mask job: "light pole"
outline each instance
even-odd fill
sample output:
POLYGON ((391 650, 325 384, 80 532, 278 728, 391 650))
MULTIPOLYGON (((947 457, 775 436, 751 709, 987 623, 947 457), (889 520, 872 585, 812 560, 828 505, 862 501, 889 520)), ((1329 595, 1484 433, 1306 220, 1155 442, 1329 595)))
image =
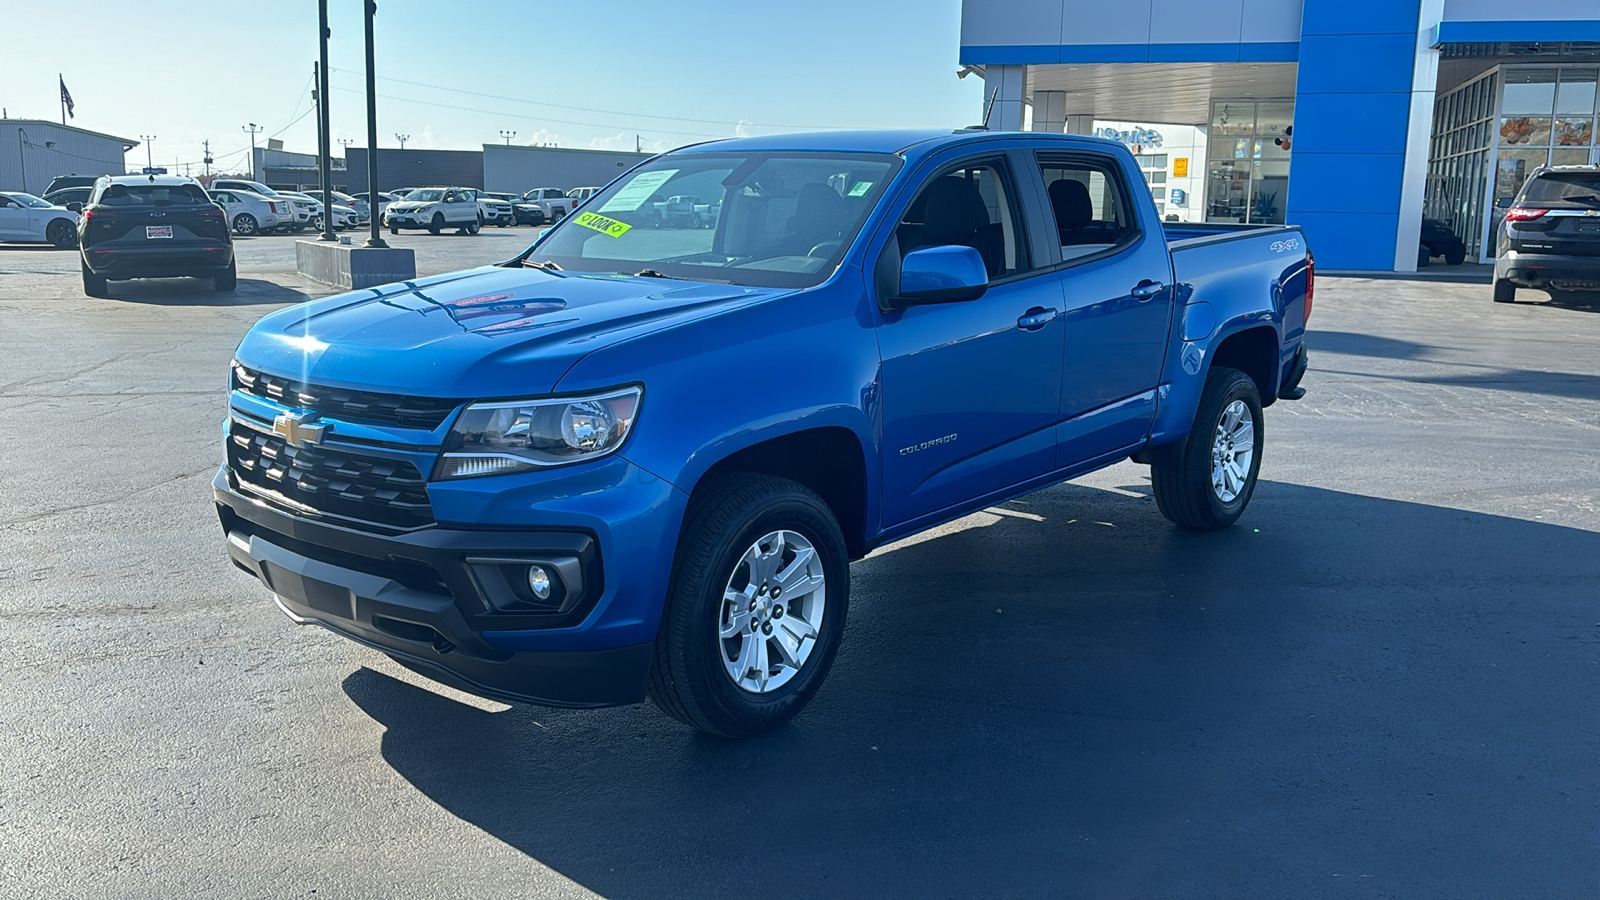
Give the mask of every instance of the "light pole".
POLYGON ((507 146, 509 146, 512 140, 516 135, 516 130, 501 130, 499 133, 505 141, 507 146))
POLYGON ((19 144, 19 165, 21 169, 21 191, 27 192, 24 146, 26 146, 27 140, 24 129, 18 126, 19 144))
POLYGON ((317 67, 318 88, 317 92, 319 121, 318 125, 319 185, 323 202, 322 230, 319 240, 333 242, 337 240, 333 230, 333 198, 331 194, 331 181, 329 95, 328 41, 330 34, 328 23, 328 0, 318 0, 320 61, 317 67))
MULTIPOLYGON (((157 135, 140 135, 141 140, 146 144, 147 150, 147 169, 153 168, 153 163, 152 142, 156 139, 157 135)), ((146 174, 154 174, 147 171, 146 174)))
POLYGON ((249 123, 248 127, 241 125, 241 130, 249 133, 251 137, 251 172, 252 180, 259 180, 257 176, 255 145, 255 135, 265 128, 254 123, 249 123))
POLYGON ((364 0, 364 16, 366 85, 368 140, 367 163, 369 207, 370 213, 370 235, 364 246, 375 248, 388 247, 379 235, 380 223, 380 205, 378 199, 378 141, 375 72, 375 51, 374 22, 377 7, 376 0, 364 0))
POLYGON ((395 136, 400 144, 400 149, 403 150, 406 142, 411 136, 408 134, 404 134, 396 133, 395 136))

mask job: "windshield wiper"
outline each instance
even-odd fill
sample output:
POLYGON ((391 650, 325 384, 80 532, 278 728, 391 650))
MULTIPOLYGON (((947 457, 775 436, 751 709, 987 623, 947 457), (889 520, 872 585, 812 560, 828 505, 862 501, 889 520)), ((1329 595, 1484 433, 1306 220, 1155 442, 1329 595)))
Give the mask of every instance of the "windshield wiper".
POLYGON ((563 271, 560 266, 552 261, 532 262, 524 260, 522 264, 524 267, 528 267, 544 269, 552 271, 563 271))
POLYGON ((678 280, 690 280, 679 276, 668 275, 653 269, 647 268, 633 274, 636 277, 645 277, 678 280))

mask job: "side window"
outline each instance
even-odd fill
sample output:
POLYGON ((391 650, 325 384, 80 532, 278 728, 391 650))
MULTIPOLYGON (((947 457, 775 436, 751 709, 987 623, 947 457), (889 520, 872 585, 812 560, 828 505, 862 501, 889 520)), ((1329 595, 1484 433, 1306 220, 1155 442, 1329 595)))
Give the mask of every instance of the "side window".
POLYGON ((1132 208, 1118 168, 1113 160, 1084 157, 1053 159, 1046 157, 1041 159, 1041 176, 1046 187, 1054 223, 1062 249, 1063 261, 1069 261, 1106 252, 1132 241, 1138 234, 1132 208))
POLYGON ((947 245, 969 246, 977 250, 983 258, 991 279, 1018 273, 1030 268, 1018 224, 1019 214, 1014 192, 1001 161, 992 159, 963 163, 939 173, 929 180, 907 208, 896 230, 901 255, 923 247, 947 245))
POLYGON ((0 209, 10 208, 16 204, 8 197, 0 197, 0 209))
POLYGON ((447 191, 442 198, 442 202, 449 203, 457 202, 458 198, 454 191, 447 191))

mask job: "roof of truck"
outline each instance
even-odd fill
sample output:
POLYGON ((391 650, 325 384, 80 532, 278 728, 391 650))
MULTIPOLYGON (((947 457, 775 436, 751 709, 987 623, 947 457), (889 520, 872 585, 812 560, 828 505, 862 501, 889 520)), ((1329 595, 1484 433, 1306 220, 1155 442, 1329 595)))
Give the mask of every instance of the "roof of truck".
POLYGON ((1009 137, 1061 141, 1065 143, 1088 142, 1098 144, 1115 144, 1110 140, 1077 135, 1066 135, 1041 132, 997 132, 980 129, 940 130, 889 130, 816 132, 768 135, 714 141, 690 146, 673 152, 738 152, 761 151, 849 152, 900 153, 915 149, 925 152, 948 145, 990 138, 1009 137))

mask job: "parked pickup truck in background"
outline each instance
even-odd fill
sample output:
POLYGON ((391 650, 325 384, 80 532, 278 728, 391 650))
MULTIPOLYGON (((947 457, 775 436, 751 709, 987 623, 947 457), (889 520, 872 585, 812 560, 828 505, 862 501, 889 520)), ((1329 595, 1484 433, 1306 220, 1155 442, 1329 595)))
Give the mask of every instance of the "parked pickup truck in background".
POLYGON ((563 706, 605 706, 653 699, 667 714, 712 733, 749 736, 787 721, 816 693, 842 640, 852 562, 882 544, 1125 459, 1150 465, 1157 507, 1181 527, 1218 530, 1237 521, 1252 497, 1263 452, 1263 407, 1300 396, 1314 273, 1301 230, 1277 226, 1163 226, 1133 156, 1118 143, 1077 136, 956 131, 768 136, 697 145, 642 162, 507 263, 316 300, 267 315, 238 346, 216 501, 232 562, 264 583, 293 621, 318 624, 382 651, 428 676, 483 696, 563 706), (714 228, 650 227, 656 196, 693 196, 725 207, 714 228))
POLYGON ((571 213, 579 201, 570 197, 562 189, 552 188, 538 188, 527 191, 523 196, 524 202, 531 204, 540 211, 546 221, 555 221, 571 213))

